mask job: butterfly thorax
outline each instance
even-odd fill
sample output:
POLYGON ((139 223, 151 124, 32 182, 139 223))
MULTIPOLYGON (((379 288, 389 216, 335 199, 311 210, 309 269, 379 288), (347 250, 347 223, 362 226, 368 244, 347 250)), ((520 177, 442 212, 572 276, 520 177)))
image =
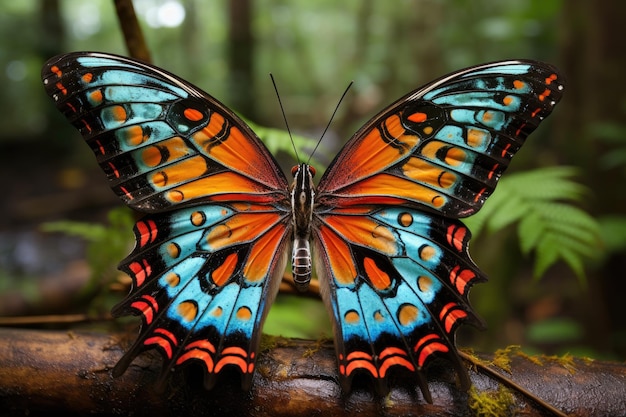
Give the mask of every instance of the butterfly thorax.
POLYGON ((293 167, 292 172, 294 179, 291 188, 291 200, 293 229, 293 238, 292 269, 294 281, 297 289, 301 291, 306 291, 310 282, 312 270, 311 255, 309 240, 310 236, 312 220, 315 189, 313 178, 315 171, 313 167, 303 163, 293 167))

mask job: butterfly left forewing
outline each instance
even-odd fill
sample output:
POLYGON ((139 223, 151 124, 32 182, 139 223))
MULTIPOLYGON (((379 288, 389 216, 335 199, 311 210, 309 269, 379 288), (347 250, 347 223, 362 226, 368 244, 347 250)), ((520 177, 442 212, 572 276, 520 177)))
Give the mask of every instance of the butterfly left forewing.
POLYGON ((47 62, 41 72, 47 92, 55 101, 58 108, 80 132, 95 154, 115 193, 130 207, 145 212, 153 212, 202 201, 251 201, 257 203, 272 203, 282 199, 288 208, 287 181, 274 159, 251 129, 238 117, 217 100, 189 83, 159 68, 127 58, 108 54, 80 52, 56 57, 47 62))

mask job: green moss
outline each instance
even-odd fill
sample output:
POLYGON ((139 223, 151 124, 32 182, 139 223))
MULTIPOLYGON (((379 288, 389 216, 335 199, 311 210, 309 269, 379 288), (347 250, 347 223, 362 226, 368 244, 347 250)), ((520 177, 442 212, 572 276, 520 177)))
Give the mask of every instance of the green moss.
POLYGON ((511 372, 510 364, 511 362, 511 354, 517 354, 520 350, 520 345, 510 345, 503 349, 496 350, 494 354, 493 365, 505 371, 510 374, 511 372))
POLYGON ((514 403, 514 397, 510 391, 503 386, 499 386, 498 391, 488 391, 478 392, 474 386, 472 386, 469 392, 468 405, 474 416, 479 417, 499 417, 512 414, 514 403))
POLYGON ((556 363, 560 365, 570 372, 570 374, 574 374, 576 371, 574 356, 568 353, 561 356, 553 355, 549 356, 543 355, 542 357, 544 360, 556 363))

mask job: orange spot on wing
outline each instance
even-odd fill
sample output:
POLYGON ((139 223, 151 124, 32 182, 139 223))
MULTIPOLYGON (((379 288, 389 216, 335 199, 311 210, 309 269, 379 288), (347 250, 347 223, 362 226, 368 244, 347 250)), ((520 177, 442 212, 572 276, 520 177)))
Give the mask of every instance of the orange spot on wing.
POLYGON ((67 95, 67 90, 61 82, 57 82, 56 85, 57 88, 64 96, 67 95))
POLYGON ((417 307, 413 305, 409 304, 402 306, 398 312, 398 319, 401 325, 405 326, 409 326, 417 320, 419 316, 419 311, 417 307))
POLYGON ((514 98, 511 96, 505 96, 503 100, 503 104, 506 106, 507 106, 511 105, 514 101, 514 98))
POLYGON ((177 311, 180 317, 184 320, 188 322, 193 321, 196 317, 198 313, 198 307, 196 303, 191 301, 182 301, 178 306, 177 311))
POLYGON ((360 320, 360 315, 356 312, 357 311, 351 310, 344 315, 344 321, 349 324, 354 325, 354 324, 358 324, 360 320))
POLYGON ((410 114, 407 118, 407 119, 416 123, 421 123, 427 120, 427 116, 425 113, 419 112, 415 112, 417 113, 410 114))
POLYGON ((555 74, 551 74, 550 76, 545 79, 545 81, 546 85, 550 85, 551 83, 557 79, 557 75, 555 74))
POLYGON ((551 93, 552 92, 548 89, 545 89, 543 93, 539 94, 538 98, 539 98, 540 101, 544 101, 551 93))
POLYGON ((488 139, 488 133, 485 131, 473 128, 469 128, 467 132, 467 141, 468 145, 475 148, 483 146, 488 139))
POLYGON ((221 265, 214 269, 211 273, 211 278, 215 284, 220 287, 224 285, 231 277, 237 265, 239 259, 237 253, 230 253, 226 258, 221 265))
POLYGON ((149 136, 144 134, 142 127, 138 125, 134 125, 124 129, 120 131, 120 135, 124 135, 125 141, 128 146, 136 147, 142 144, 149 139, 149 136))
POLYGON ((195 109, 191 108, 186 108, 183 113, 184 117, 191 121, 195 122, 201 120, 204 116, 201 112, 195 109))
POLYGON ((98 105, 102 103, 103 99, 103 95, 101 90, 96 90, 92 92, 91 92, 89 96, 89 100, 95 105, 98 105))
POLYGON ((447 150, 444 160, 447 164, 453 166, 458 166, 462 164, 466 160, 467 156, 466 152, 460 148, 456 147, 452 147, 447 150))
POLYGON ((111 107, 107 109, 105 109, 108 114, 111 118, 117 122, 122 123, 126 121, 127 119, 127 113, 125 108, 121 105, 117 105, 111 107))
POLYGON ((385 290, 389 288, 391 284, 391 280, 388 274, 377 266, 374 260, 368 257, 363 259, 363 264, 367 277, 377 290, 385 290))
POLYGON ((513 82, 514 88, 519 89, 523 89, 526 85, 526 83, 520 80, 516 80, 513 82))
POLYGON ((59 68, 58 66, 54 65, 52 67, 51 65, 50 71, 56 75, 59 79, 62 75, 62 71, 59 68))
POLYGON ((93 79, 93 73, 85 73, 81 78, 84 83, 90 83, 93 79))
POLYGON ((242 321, 249 321, 252 317, 252 312, 249 307, 242 306, 237 310, 236 315, 237 319, 238 319, 242 321))

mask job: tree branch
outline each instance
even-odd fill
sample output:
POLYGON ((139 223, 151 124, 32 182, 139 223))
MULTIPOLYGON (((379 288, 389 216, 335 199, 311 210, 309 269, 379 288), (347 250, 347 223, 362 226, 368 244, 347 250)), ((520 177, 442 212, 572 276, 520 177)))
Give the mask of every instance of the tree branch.
MULTIPOLYGON (((397 415, 463 416, 472 414, 468 404, 475 408, 487 407, 530 416, 549 415, 544 408, 513 390, 503 390, 497 380, 483 372, 469 371, 474 387, 469 394, 458 390, 454 382, 454 372, 444 361, 433 364, 429 370, 429 383, 435 404, 426 404, 409 377, 397 375, 390 394, 383 398, 375 397, 367 379, 357 380, 353 393, 343 394, 337 384, 335 354, 331 343, 266 337, 261 345, 267 346, 259 356, 253 387, 250 392, 242 392, 239 387, 239 376, 235 373, 222 375, 214 391, 206 392, 202 386, 202 372, 194 365, 174 374, 164 393, 156 393, 153 383, 160 371, 161 362, 158 354, 142 354, 121 378, 113 379, 109 372, 123 352, 119 344, 127 345, 129 336, 118 334, 111 335, 70 331, 47 331, 0 329, 0 402, 4 413, 39 415, 47 415, 57 412, 65 415, 92 414, 127 414, 156 416, 185 415, 192 416, 213 413, 224 415, 277 416, 306 415, 353 415, 357 412, 360 416, 397 415)), ((500 369, 500 373, 572 416, 613 416, 626 414, 626 365, 580 359, 532 358, 511 351, 508 357, 510 374, 500 369)), ((491 361, 494 355, 483 355, 481 361, 491 361)))

